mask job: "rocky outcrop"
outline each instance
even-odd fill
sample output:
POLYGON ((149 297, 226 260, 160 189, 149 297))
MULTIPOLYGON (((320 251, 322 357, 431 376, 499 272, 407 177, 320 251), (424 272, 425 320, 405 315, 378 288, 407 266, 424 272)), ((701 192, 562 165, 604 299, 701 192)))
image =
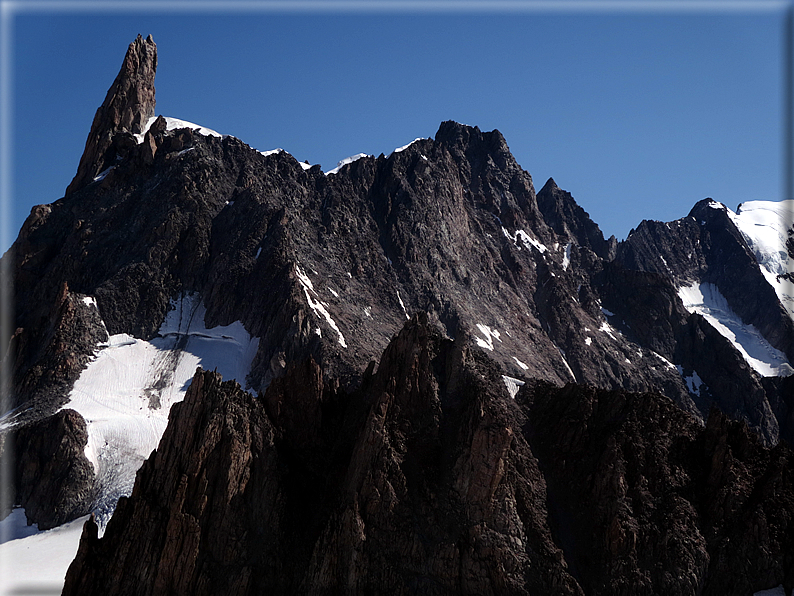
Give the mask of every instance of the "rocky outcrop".
POLYGON ((83 594, 160 594, 164 593, 223 594, 251 593, 254 586, 283 593, 279 539, 290 529, 281 527, 282 473, 274 447, 274 431, 260 402, 233 382, 222 383, 218 374, 198 372, 183 403, 173 406, 167 430, 159 447, 140 469, 132 496, 121 499, 102 539, 97 538, 98 529, 92 518, 86 522, 77 556, 67 575, 64 593, 83 594))
POLYGON ((609 261, 614 257, 618 241, 613 236, 606 240, 597 224, 592 221, 588 213, 576 203, 571 194, 559 188, 553 178, 549 179, 537 195, 538 206, 543 214, 544 219, 555 231, 561 237, 567 237, 569 241, 591 250, 602 259, 609 261))
POLYGON ((113 165, 117 155, 116 144, 125 142, 115 138, 118 133, 128 133, 128 142, 132 135, 142 133, 147 121, 154 116, 155 104, 154 78, 157 65, 157 49, 151 35, 144 40, 140 35, 130 44, 120 71, 101 106, 97 109, 80 163, 75 177, 66 189, 67 196, 92 182, 97 175, 113 165))
POLYGON ((526 431, 547 482, 553 532, 563 550, 572 573, 587 594, 747 594, 783 584, 790 593, 794 583, 794 453, 784 445, 766 449, 743 423, 733 422, 713 408, 705 429, 665 398, 657 395, 605 391, 569 385, 561 389, 542 384, 520 390, 517 400, 527 414, 526 431))
MULTIPOLYGON (((24 507, 29 523, 37 522, 39 530, 48 530, 89 513, 95 496, 95 474, 92 465, 85 456, 84 451, 88 438, 85 420, 75 411, 67 409, 58 412, 54 415, 10 432, 4 436, 3 446, 12 445, 11 455, 15 456, 14 486, 16 494, 13 504, 24 507)), ((7 455, 2 448, 0 452, 3 456, 7 455)))
POLYGON ((93 354, 98 343, 108 340, 108 336, 94 301, 70 290, 68 284, 63 280, 50 303, 43 295, 39 299, 31 298, 25 311, 24 324, 17 327, 11 339, 7 355, 13 366, 14 382, 14 391, 11 395, 14 410, 5 421, 23 424, 38 420, 54 411, 68 401, 68 391, 93 354))

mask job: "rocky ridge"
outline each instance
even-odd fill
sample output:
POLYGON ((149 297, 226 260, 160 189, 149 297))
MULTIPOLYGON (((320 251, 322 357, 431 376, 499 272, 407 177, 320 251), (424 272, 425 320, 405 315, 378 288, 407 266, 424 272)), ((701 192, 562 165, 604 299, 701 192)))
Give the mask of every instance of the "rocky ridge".
MULTIPOLYGON (((15 504, 24 506, 30 521, 53 525, 90 511, 100 487, 82 453, 87 441, 76 413, 66 414, 72 385, 110 335, 127 334, 142 342, 157 337, 173 305, 187 295, 201 300, 206 328, 239 322, 259 344, 242 391, 208 373, 195 376, 185 403, 174 407, 162 445, 143 468, 131 498, 122 502, 101 541, 89 525, 68 585, 110 589, 96 571, 110 560, 127 560, 132 538, 152 547, 145 565, 132 558, 111 573, 113 585, 223 592, 233 569, 239 590, 367 591, 387 585, 408 594, 418 591, 612 593, 678 587, 679 593, 717 593, 715 574, 736 577, 721 561, 733 561, 752 576, 753 587, 790 584, 789 504, 791 460, 785 447, 768 447, 794 437, 793 377, 762 377, 706 317, 687 308, 679 291, 690 282, 713 284, 746 325, 753 325, 770 345, 792 359, 792 323, 735 224, 713 201, 703 201, 678 223, 643 222, 625 241, 606 240, 584 210, 551 180, 536 194, 531 176, 516 163, 501 133, 444 121, 433 139, 421 139, 388 156, 362 157, 327 175, 282 151, 260 153, 234 137, 210 136, 154 118, 155 44, 138 36, 95 119, 76 176, 62 200, 34 208, 6 259, 15 281, 16 330, 10 342, 15 409, 2 417, 2 444, 14 444, 19 456, 15 504), (763 444, 719 449, 738 451, 744 486, 782 517, 771 522, 749 507, 709 514, 702 502, 734 488, 702 479, 707 459, 718 457, 704 435, 720 419, 720 437, 738 433, 716 411, 745 422, 763 444), (739 561, 747 553, 722 544, 744 514, 751 515, 759 550, 769 554, 754 574, 739 561), (632 467, 630 476, 607 474, 622 489, 563 487, 577 477, 585 487, 603 466, 632 467), (609 535, 570 529, 582 506, 611 528, 609 535), (647 442, 665 464, 623 460, 629 444, 647 442), (584 463, 564 479, 555 474, 556 451, 578 453, 584 463), (686 561, 664 551, 655 569, 657 550, 673 538, 687 543, 686 561), (562 427, 548 396, 578 411, 562 427), (546 413, 557 437, 530 423, 546 413), (587 418, 602 400, 613 418, 587 418), (614 435, 614 422, 629 416, 637 424, 614 435), (268 527, 271 550, 249 529, 268 527), (681 429, 653 430, 668 418, 679 420, 681 429), (42 425, 55 425, 53 440, 39 441, 42 425), (233 526, 206 507, 239 517, 233 526), (637 498, 629 502, 621 491, 636 483, 637 498), (43 476, 36 472, 49 458, 58 463, 43 476)), ((745 495, 726 497, 735 507, 745 495)))

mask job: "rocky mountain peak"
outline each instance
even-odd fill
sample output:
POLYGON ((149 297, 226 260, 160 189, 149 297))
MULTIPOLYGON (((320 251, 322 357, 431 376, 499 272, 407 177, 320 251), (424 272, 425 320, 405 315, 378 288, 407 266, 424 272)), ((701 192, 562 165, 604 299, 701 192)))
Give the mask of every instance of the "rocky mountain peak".
POLYGON ((599 227, 582 207, 578 205, 570 193, 559 188, 553 178, 549 178, 537 195, 538 206, 547 224, 560 236, 567 237, 577 245, 587 247, 603 259, 611 260, 614 256, 616 241, 614 237, 605 240, 599 227))
POLYGON ((503 169, 509 163, 516 163, 502 133, 495 129, 489 132, 483 132, 476 126, 470 126, 453 121, 446 121, 441 123, 434 140, 444 145, 454 154, 458 149, 467 154, 471 152, 483 152, 489 154, 498 166, 503 169))
POLYGON ((155 106, 155 94, 154 81, 157 64, 157 47, 150 34, 145 40, 139 34, 129 47, 118 75, 110 88, 102 105, 97 109, 79 165, 77 173, 64 194, 68 195, 91 182, 116 159, 116 143, 114 139, 118 133, 138 134, 142 133, 149 119, 154 116, 155 106))

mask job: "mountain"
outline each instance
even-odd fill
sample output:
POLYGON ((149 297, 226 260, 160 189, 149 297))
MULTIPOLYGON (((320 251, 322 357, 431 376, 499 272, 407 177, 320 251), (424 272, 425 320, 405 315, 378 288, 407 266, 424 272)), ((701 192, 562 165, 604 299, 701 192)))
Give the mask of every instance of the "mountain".
POLYGON ((15 452, 15 504, 42 530, 90 514, 63 593, 388 593, 745 594, 780 585, 794 587, 794 428, 791 210, 790 203, 746 202, 735 212, 707 198, 674 223, 644 221, 622 242, 605 238, 586 212, 551 179, 536 193, 531 176, 516 163, 501 133, 444 121, 434 135, 377 157, 358 154, 327 174, 280 150, 259 152, 238 139, 177 119, 155 116, 156 45, 138 36, 93 122, 77 174, 60 200, 33 209, 3 264, 14 274, 15 327, 6 355, 13 363, 13 408, 0 419, 3 453, 15 452))

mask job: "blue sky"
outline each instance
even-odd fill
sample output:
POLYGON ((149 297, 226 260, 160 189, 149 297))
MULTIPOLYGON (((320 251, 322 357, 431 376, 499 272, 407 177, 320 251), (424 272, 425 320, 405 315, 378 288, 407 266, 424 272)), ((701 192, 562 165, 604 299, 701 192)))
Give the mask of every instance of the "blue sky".
POLYGON ((529 2, 520 10, 461 9, 459 4, 430 11, 379 10, 223 11, 179 10, 159 13, 33 10, 24 1, 5 13, 10 62, 12 202, 6 208, 8 230, 1 249, 6 250, 33 205, 58 200, 74 174, 95 112, 118 71, 129 43, 139 34, 152 34, 158 46, 157 113, 191 121, 239 138, 261 151, 281 146, 298 158, 331 170, 339 159, 357 153, 383 154, 418 137, 433 137, 442 121, 450 119, 503 133, 520 165, 531 174, 538 191, 550 176, 585 208, 606 234, 622 238, 643 219, 670 220, 685 216, 695 202, 709 195, 733 208, 744 200, 783 198, 783 4, 748 3, 746 10, 535 10, 529 2))

